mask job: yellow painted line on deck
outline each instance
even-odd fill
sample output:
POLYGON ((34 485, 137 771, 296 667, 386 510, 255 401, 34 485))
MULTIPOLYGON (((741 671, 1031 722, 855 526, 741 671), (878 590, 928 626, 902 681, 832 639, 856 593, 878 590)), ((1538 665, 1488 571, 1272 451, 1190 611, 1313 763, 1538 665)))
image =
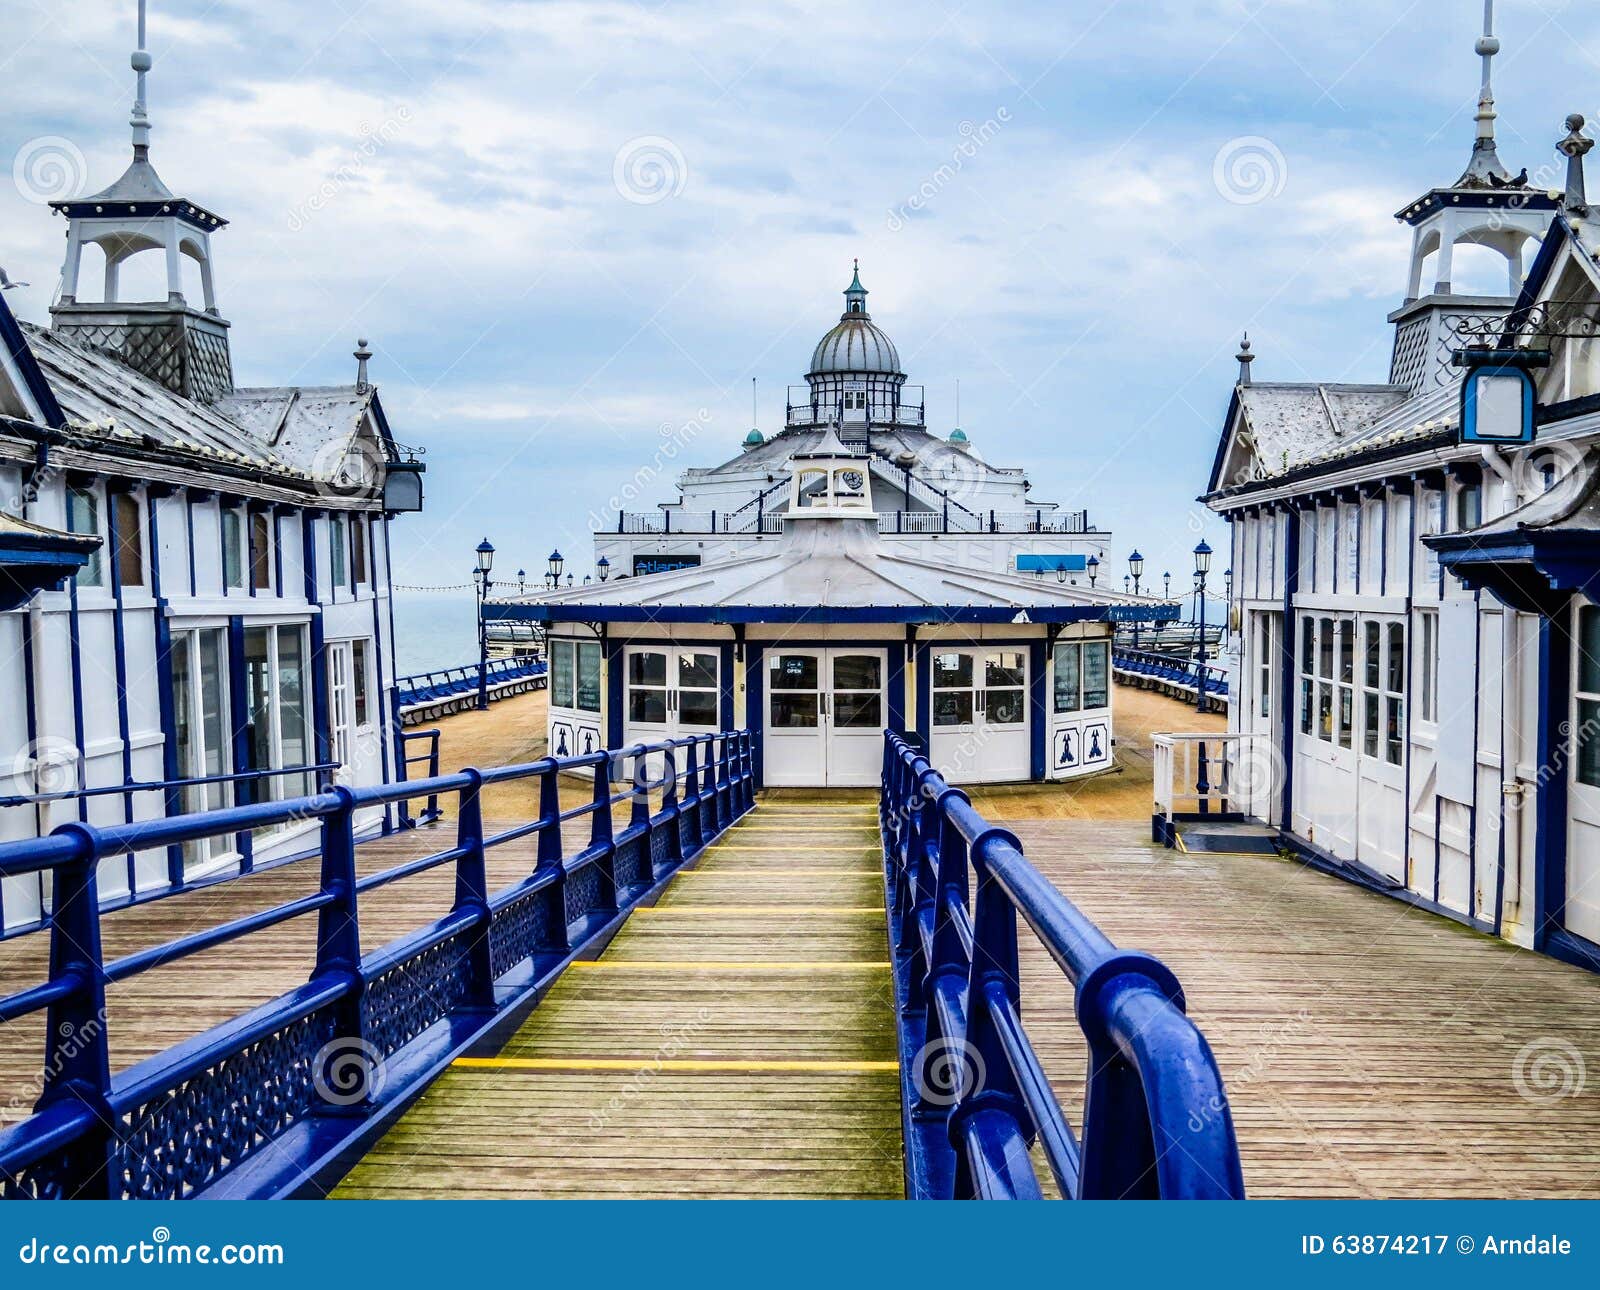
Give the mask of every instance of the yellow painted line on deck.
POLYGON ((830 868, 775 867, 767 870, 749 869, 706 870, 702 869, 684 869, 675 876, 674 881, 690 877, 747 878, 754 876, 771 876, 775 877, 798 876, 853 875, 867 877, 877 877, 880 871, 877 865, 865 867, 855 867, 837 866, 830 868))
POLYGON ((638 960, 573 960, 567 970, 692 971, 829 971, 888 970, 892 965, 885 961, 710 961, 638 960))
POLYGON ((646 1057, 634 1059, 532 1058, 480 1058, 462 1057, 452 1063, 453 1067, 471 1070, 542 1071, 635 1071, 645 1068, 653 1070, 692 1072, 812 1072, 870 1073, 899 1071, 899 1063, 894 1061, 844 1061, 665 1059, 646 1057))
POLYGON ((705 904, 680 906, 645 906, 636 908, 633 912, 637 915, 676 914, 689 914, 711 916, 734 915, 779 915, 802 914, 833 915, 881 915, 885 912, 882 908, 873 906, 813 906, 705 904))

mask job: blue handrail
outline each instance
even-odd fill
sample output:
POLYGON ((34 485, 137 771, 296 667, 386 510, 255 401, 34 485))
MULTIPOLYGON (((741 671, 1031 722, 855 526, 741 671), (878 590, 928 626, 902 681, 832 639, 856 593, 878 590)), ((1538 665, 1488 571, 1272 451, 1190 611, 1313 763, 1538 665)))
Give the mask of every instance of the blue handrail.
POLYGON ((512 1010, 530 1006, 571 959, 609 934, 619 919, 754 805, 753 751, 748 731, 724 731, 603 752, 357 789, 340 786, 310 796, 102 827, 70 822, 46 837, 0 844, 0 877, 49 872, 53 882, 49 980, 0 999, 0 1021, 47 1013, 40 1096, 30 1119, 0 1131, 0 1197, 184 1198, 200 1194, 286 1194, 348 1157, 361 1127, 414 1096, 459 1049, 512 1010), (103 956, 95 870, 108 857, 291 822, 321 821, 321 880, 313 893, 109 962, 103 956), (315 961, 308 984, 112 1077, 107 1033, 106 986, 312 913, 318 920, 315 961), (426 794, 457 794, 456 845, 376 873, 356 876, 355 812, 426 794), (455 866, 455 901, 448 914, 375 951, 363 950, 358 894, 447 863, 455 866), (525 780, 538 784, 539 816, 527 823, 486 837, 479 798, 483 785, 525 780), (487 888, 486 852, 497 845, 535 835, 537 861, 528 877, 492 895, 487 888), (593 776, 588 802, 562 810, 557 777, 574 770, 593 776), (587 817, 589 839, 570 855, 563 844, 563 826, 587 817), (631 802, 627 826, 615 827, 612 809, 631 802))
POLYGON ((218 784, 253 783, 264 779, 321 773, 340 769, 341 763, 331 761, 283 768, 270 768, 160 781, 131 781, 126 783, 88 788, 62 790, 37 794, 0 796, 0 808, 43 804, 115 794, 127 794, 174 790, 218 784))
POLYGON ((1240 1198, 1245 1194, 1237 1144, 1222 1078, 1206 1040, 1184 1013, 1184 993, 1168 967, 1149 955, 1120 950, 1028 861, 1016 836, 990 825, 904 737, 886 731, 880 809, 900 1012, 908 1190, 916 1198, 1037 1198, 1043 1193, 1027 1154, 1039 1142, 1062 1196, 1070 1198, 1240 1198), (1019 914, 1075 987, 1076 1014, 1090 1055, 1081 1141, 1068 1123, 1022 1025, 1017 933, 1019 914))

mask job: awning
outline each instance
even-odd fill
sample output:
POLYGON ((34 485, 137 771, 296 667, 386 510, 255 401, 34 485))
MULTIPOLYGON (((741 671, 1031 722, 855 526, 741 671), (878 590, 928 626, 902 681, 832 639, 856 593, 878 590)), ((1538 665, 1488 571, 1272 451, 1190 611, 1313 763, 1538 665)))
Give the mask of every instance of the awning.
POLYGON ((1423 537, 1424 544, 1439 553, 1441 564, 1471 589, 1487 590, 1515 609, 1549 615, 1562 610, 1571 594, 1579 592, 1600 603, 1600 456, 1590 452, 1568 464, 1552 453, 1558 472, 1544 494, 1505 516, 1469 531, 1423 537))
POLYGON ((41 526, 0 512, 0 611, 17 608, 42 589, 59 589, 66 579, 82 569, 102 541, 98 536, 73 534, 41 526))

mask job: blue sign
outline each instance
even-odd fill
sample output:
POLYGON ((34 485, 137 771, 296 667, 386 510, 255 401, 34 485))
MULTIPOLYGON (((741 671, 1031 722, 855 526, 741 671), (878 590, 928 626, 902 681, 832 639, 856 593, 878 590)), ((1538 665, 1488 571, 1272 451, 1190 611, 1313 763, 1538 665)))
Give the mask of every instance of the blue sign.
POLYGON ((1085 572, 1087 568, 1087 556, 1080 554, 1019 554, 1016 558, 1017 572, 1055 571, 1062 570, 1069 572, 1085 572))
POLYGON ((635 555, 633 559, 633 574, 639 576, 699 567, 702 559, 697 553, 686 555, 635 555))

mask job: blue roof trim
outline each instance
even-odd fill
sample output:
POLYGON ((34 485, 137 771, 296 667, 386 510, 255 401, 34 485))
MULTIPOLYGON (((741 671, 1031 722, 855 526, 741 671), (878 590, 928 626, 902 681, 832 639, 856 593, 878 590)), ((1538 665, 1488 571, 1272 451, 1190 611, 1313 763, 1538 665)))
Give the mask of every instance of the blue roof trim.
POLYGON ((489 621, 739 624, 759 623, 782 624, 1014 624, 1020 615, 1026 615, 1025 624, 1060 624, 1090 622, 1170 622, 1181 616, 1178 604, 1153 604, 1082 606, 871 606, 849 607, 787 606, 669 606, 553 604, 519 604, 487 602, 483 610, 489 621))
POLYGON ((3 295, 0 295, 0 337, 17 366, 32 396, 43 412, 46 422, 51 428, 60 429, 66 425, 66 418, 3 295))
POLYGON ((1222 432, 1215 456, 1207 490, 1208 495, 1217 491, 1227 451, 1233 437, 1233 425, 1241 407, 1240 388, 1236 382, 1225 418, 1222 432))

